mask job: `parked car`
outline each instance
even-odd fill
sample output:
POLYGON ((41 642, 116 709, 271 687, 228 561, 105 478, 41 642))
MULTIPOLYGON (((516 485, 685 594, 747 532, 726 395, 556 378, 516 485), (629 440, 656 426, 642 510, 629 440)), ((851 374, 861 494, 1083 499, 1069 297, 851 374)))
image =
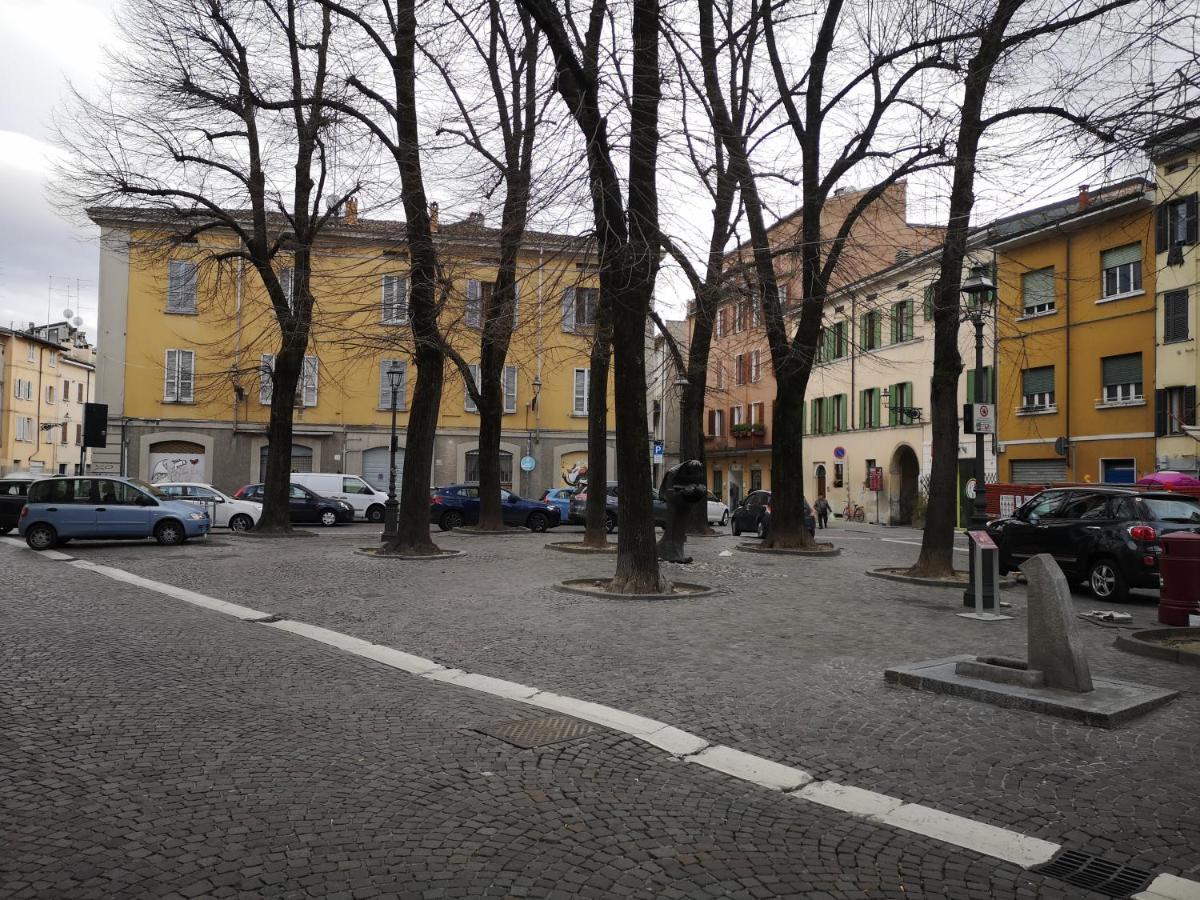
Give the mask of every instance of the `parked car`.
POLYGON ((20 517, 19 532, 33 550, 46 550, 71 539, 138 538, 154 537, 162 546, 180 544, 189 538, 205 536, 210 528, 210 519, 207 513, 192 504, 173 500, 153 485, 135 479, 91 476, 87 477, 57 477, 39 480, 31 485, 20 517))
POLYGON ((707 520, 709 524, 717 524, 723 526, 728 524, 730 512, 728 506, 717 498, 715 494, 710 491, 707 495, 707 520))
MULTIPOLYGON (((618 526, 618 503, 617 498, 618 482, 609 482, 605 484, 606 498, 605 526, 608 533, 615 531, 618 526)), ((586 505, 588 486, 584 483, 571 498, 569 520, 571 524, 586 524, 586 505)), ((657 492, 652 495, 652 510, 655 526, 665 527, 669 508, 665 502, 658 499, 657 492)))
POLYGON ((356 475, 329 473, 292 473, 290 482, 303 486, 320 495, 348 503, 353 507, 356 518, 372 522, 383 522, 386 504, 388 497, 387 493, 376 489, 362 478, 356 475))
POLYGON ((541 502, 553 505, 559 510, 561 522, 568 522, 570 513, 570 500, 576 491, 574 487, 566 488, 553 488, 544 492, 541 498, 541 502))
POLYGON ((21 510, 25 505, 30 485, 46 476, 31 474, 13 474, 0 479, 0 535, 6 534, 18 526, 21 510))
MULTIPOLYGON (((759 490, 750 492, 743 501, 731 514, 731 530, 733 535, 737 536, 746 531, 751 531, 761 538, 765 538, 770 530, 772 510, 771 505, 772 492, 759 490)), ((816 524, 815 514, 806 499, 803 508, 803 522, 811 537, 815 536, 816 524)))
MULTIPOLYGON (((431 496, 430 521, 444 531, 459 527, 478 524, 480 511, 479 488, 477 484, 458 484, 435 488, 431 496)), ((501 489, 501 506, 504 525, 526 527, 535 532, 543 532, 562 523, 558 507, 549 503, 526 500, 511 492, 501 489)))
MULTIPOLYGON (((290 519, 293 523, 318 523, 327 527, 342 523, 349 523, 354 521, 354 508, 348 502, 322 496, 301 485, 293 483, 290 487, 289 496, 289 505, 290 519)), ((234 495, 234 499, 254 501, 261 504, 264 499, 264 485, 259 483, 241 487, 234 495)))
POLYGON ((260 502, 235 499, 207 484, 194 482, 165 482, 154 485, 169 497, 191 503, 205 509, 211 515, 213 527, 226 527, 233 531, 248 531, 256 524, 261 514, 262 506, 260 502))
POLYGON ((1085 583, 1099 600, 1110 601, 1126 600, 1130 588, 1159 588, 1160 536, 1177 531, 1200 532, 1200 499, 1170 492, 1145 492, 1109 487, 1048 489, 1030 499, 1009 517, 989 521, 987 529, 999 549, 1001 574, 1009 572, 1037 553, 1049 553, 1055 558, 1069 582, 1085 583))

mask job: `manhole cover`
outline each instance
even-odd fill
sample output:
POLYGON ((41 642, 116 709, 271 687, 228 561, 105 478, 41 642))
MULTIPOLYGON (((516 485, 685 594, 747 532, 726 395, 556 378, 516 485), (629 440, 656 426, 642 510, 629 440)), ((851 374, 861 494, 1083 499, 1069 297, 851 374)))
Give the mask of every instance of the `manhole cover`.
POLYGON ((1048 862, 1031 870, 1110 897, 1125 898, 1143 890, 1152 879, 1152 873, 1146 870, 1116 863, 1093 854, 1077 850, 1064 850, 1048 862))
POLYGON ((494 737, 523 749, 539 747, 575 739, 596 732, 596 727, 573 718, 561 716, 514 721, 477 729, 481 733, 494 737))

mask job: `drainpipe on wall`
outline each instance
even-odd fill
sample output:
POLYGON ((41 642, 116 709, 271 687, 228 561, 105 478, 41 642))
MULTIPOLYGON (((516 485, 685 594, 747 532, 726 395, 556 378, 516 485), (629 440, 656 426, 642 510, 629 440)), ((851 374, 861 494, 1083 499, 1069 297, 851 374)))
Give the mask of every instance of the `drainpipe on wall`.
POLYGON ((1066 391, 1065 412, 1065 435, 1067 443, 1067 460, 1069 480, 1075 480, 1075 450, 1071 441, 1071 402, 1072 398, 1071 383, 1071 287, 1072 269, 1071 260, 1072 240, 1069 232, 1066 236, 1065 322, 1065 354, 1066 360, 1065 387, 1066 391))

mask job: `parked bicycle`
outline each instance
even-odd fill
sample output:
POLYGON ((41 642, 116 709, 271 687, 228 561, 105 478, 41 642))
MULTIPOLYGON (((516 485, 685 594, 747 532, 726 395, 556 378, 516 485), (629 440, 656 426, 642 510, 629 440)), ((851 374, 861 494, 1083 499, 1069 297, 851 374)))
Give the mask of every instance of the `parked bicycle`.
POLYGON ((848 503, 842 512, 842 517, 848 521, 859 522, 865 522, 865 510, 861 505, 848 503))

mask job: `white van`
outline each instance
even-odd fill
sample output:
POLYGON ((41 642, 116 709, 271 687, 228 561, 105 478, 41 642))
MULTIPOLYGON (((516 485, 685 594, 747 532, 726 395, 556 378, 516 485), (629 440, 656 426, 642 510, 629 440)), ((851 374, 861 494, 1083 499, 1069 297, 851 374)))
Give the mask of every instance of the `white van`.
POLYGON ((372 522, 383 522, 387 494, 374 488, 360 476, 347 474, 329 473, 290 473, 290 482, 306 487, 320 495, 345 501, 354 507, 356 518, 372 522))

